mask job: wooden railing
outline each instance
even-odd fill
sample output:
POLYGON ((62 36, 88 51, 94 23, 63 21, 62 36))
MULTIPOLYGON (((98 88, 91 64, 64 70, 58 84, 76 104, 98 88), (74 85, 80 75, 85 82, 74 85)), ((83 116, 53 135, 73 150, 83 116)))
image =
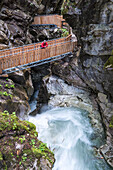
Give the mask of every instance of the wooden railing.
MULTIPOLYGON (((31 24, 37 24, 35 25, 42 24, 54 24, 61 28, 62 26, 62 21, 65 21, 65 18, 64 20, 62 15, 46 15, 46 18, 45 15, 41 15, 43 16, 35 16, 34 18, 34 22, 31 24)), ((66 22, 65 24, 67 24, 66 22)))
POLYGON ((33 44, 16 48, 9 49, 0 51, 0 74, 2 74, 2 70, 3 70, 14 67, 21 65, 23 65, 37 61, 53 57, 54 56, 55 56, 67 53, 68 52, 70 52, 74 50, 75 43, 73 42, 71 42, 71 35, 66 38, 64 38, 48 41, 48 47, 44 49, 41 49, 40 47, 41 43, 33 44))
MULTIPOLYGON (((12 68, 23 65, 38 61, 46 59, 73 51, 75 46, 77 42, 73 42, 71 39, 71 35, 67 36, 69 37, 65 37, 51 40, 48 41, 48 47, 44 49, 42 49, 40 48, 41 42, 39 43, 32 44, 19 47, 12 48, 3 50, 0 51, 0 74, 2 74, 2 71, 7 69, 12 68)), ((54 21, 54 18, 59 18, 59 20, 63 19, 62 16, 55 15, 54 17, 52 14, 51 18, 50 16, 46 18, 46 16, 44 19, 42 15, 40 18, 40 20, 43 21, 41 24, 44 22, 44 24, 48 21, 50 21, 53 25, 54 21), (53 21, 52 19, 53 17, 53 21)), ((59 24, 58 20, 57 20, 58 25, 59 24)), ((37 16, 36 19, 37 21, 37 16)))

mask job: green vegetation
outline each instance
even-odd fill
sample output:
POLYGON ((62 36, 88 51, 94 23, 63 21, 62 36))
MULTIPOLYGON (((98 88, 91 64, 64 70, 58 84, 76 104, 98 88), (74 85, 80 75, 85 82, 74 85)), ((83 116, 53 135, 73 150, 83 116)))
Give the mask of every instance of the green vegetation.
POLYGON ((1 140, 0 147, 0 160, 3 160, 4 170, 10 163, 13 164, 18 164, 18 166, 24 166, 24 168, 27 168, 29 164, 30 166, 36 158, 38 159, 37 161, 40 165, 40 158, 45 159, 47 159, 53 166, 54 160, 54 154, 47 148, 46 144, 43 143, 37 139, 38 135, 38 134, 36 131, 36 127, 33 123, 26 121, 22 121, 17 117, 15 112, 14 111, 11 115, 6 109, 4 112, 0 112, 0 136, 1 140), (15 144, 16 142, 18 146, 19 144, 19 149, 15 149, 15 144))
POLYGON ((45 151, 47 148, 47 144, 46 143, 42 143, 39 145, 39 149, 42 151, 45 151))
POLYGON ((68 33, 67 29, 63 29, 62 27, 61 31, 62 29, 62 35, 60 36, 65 37, 69 35, 69 31, 68 33))
POLYGON ((5 90, 2 94, 5 96, 9 96, 9 95, 5 90))
POLYGON ((25 140, 25 136, 23 136, 20 138, 18 139, 21 141, 21 145, 25 140))
POLYGON ((113 51, 112 49, 111 55, 104 65, 104 69, 109 68, 113 68, 113 51))
POLYGON ((113 117, 112 115, 109 127, 112 128, 113 128, 113 117))
POLYGON ((61 14, 63 15, 67 13, 70 5, 70 1, 68 0, 64 0, 64 2, 61 8, 61 14))
POLYGON ((9 81, 9 83, 7 78, 5 82, 5 80, 3 81, 1 81, 0 88, 0 96, 5 99, 12 99, 13 97, 13 96, 9 91, 9 89, 12 89, 12 91, 15 87, 14 83, 11 81, 9 81), (7 82, 6 83, 6 81, 7 81, 7 82))
POLYGON ((3 159, 2 153, 0 151, 0 161, 4 160, 3 159))
POLYGON ((9 88, 7 89, 13 88, 14 89, 15 88, 14 84, 8 85, 10 84, 5 84, 5 88, 9 88))
POLYGON ((5 130, 6 132, 6 130, 10 131, 11 130, 16 130, 14 129, 18 130, 22 130, 23 129, 27 131, 28 132, 32 130, 33 134, 32 132, 33 136, 35 132, 35 136, 37 134, 35 125, 33 123, 26 121, 20 121, 16 115, 16 113, 14 112, 11 114, 7 113, 9 112, 5 110, 2 114, 1 112, 0 118, 2 121, 0 123, 0 130, 5 130), (10 126, 8 126, 9 124, 10 122, 10 126))

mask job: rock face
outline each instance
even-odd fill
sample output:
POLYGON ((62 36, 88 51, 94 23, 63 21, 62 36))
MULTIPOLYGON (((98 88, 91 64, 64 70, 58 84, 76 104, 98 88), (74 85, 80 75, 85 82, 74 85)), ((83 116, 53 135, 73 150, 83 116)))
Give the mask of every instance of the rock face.
POLYGON ((75 33, 76 33, 78 40, 78 42, 81 46, 81 54, 79 60, 79 66, 75 68, 76 72, 86 83, 91 88, 95 91, 102 92, 103 92, 109 95, 109 96, 113 101, 113 85, 112 70, 104 70, 103 67, 105 63, 109 57, 111 53, 113 44, 113 16, 112 18, 113 12, 113 0, 109 1, 105 0, 98 1, 98 0, 93 1, 86 0, 88 1, 77 1, 75 0, 75 4, 74 6, 72 2, 66 14, 64 15, 67 20, 69 23, 73 28, 75 33), (73 10, 70 9, 72 8, 73 10))
POLYGON ((30 111, 30 107, 28 102, 30 97, 31 97, 34 91, 34 89, 31 78, 30 72, 29 70, 25 70, 23 73, 22 71, 18 73, 18 72, 10 74, 8 79, 0 79, 0 112, 4 112, 2 111, 6 110, 10 113, 14 112, 15 111, 19 118, 23 119, 27 119, 28 114, 30 111))
MULTIPOLYGON (((101 150, 105 158, 109 164, 113 167, 113 162, 112 155, 113 151, 112 130, 113 126, 110 126, 113 114, 112 112, 113 92, 113 73, 112 69, 104 69, 104 65, 107 60, 110 57, 113 45, 113 0, 100 0, 102 1, 94 0, 85 0, 87 1, 82 0, 80 1, 77 0, 73 1, 69 1, 68 5, 64 3, 64 15, 66 20, 70 25, 73 29, 73 32, 77 35, 78 43, 81 47, 81 52, 79 58, 73 59, 69 65, 70 65, 73 72, 73 76, 78 75, 84 82, 97 96, 100 109, 104 126, 106 130, 106 142, 107 144, 103 146, 101 150), (106 98, 105 102, 103 100, 106 98)), ((57 76, 59 72, 53 68, 53 71, 57 76)), ((62 69, 60 67, 58 70, 62 69)))
POLYGON ((33 94, 34 90, 34 89, 31 77, 31 70, 30 69, 26 69, 26 70, 21 71, 9 74, 9 78, 14 81, 14 82, 23 86, 27 93, 29 99, 33 94))
POLYGON ((69 56, 71 55, 68 56, 61 60, 54 63, 54 61, 51 65, 51 72, 67 82, 68 84, 84 89, 88 89, 86 84, 84 82, 75 72, 75 71, 72 66, 73 66, 72 64, 73 62, 74 66, 76 66, 76 62, 77 62, 76 58, 73 58, 73 55, 69 56))
POLYGON ((32 35, 33 36, 32 41, 33 43, 40 42, 46 40, 55 39, 56 38, 60 38, 62 34, 62 30, 59 28, 47 29, 47 30, 42 27, 38 28, 31 28, 30 26, 30 32, 32 35))
POLYGON ((26 116, 30 109, 28 102, 28 98, 27 94, 25 90, 21 85, 17 84, 16 84, 12 81, 10 79, 6 80, 2 80, 1 78, 0 83, 0 87, 1 85, 0 92, 0 110, 2 113, 5 109, 6 110, 10 113, 14 112, 14 110, 21 119, 25 119, 26 116))
POLYGON ((113 165, 113 156, 112 158, 113 154, 113 123, 112 125, 113 121, 112 123, 113 115, 113 103, 109 103, 109 102, 106 95, 102 93, 98 93, 98 102, 100 106, 101 111, 103 120, 105 126, 106 132, 107 143, 105 145, 101 146, 101 148, 100 149, 103 155, 107 161, 112 167, 113 165))
POLYGON ((113 1, 111 0, 110 1, 106 0, 100 0, 102 1, 94 0, 85 0, 87 1, 80 0, 82 1, 75 0, 75 4, 76 5, 70 4, 70 7, 66 14, 64 15, 69 23, 73 28, 77 36, 79 44, 81 42, 83 53, 86 54, 94 56, 92 55, 97 55, 101 56, 106 55, 110 55, 112 49, 113 43, 113 1), (71 9, 72 7, 72 11, 71 9))
POLYGON ((63 3, 63 0, 42 0, 42 3, 45 7, 44 11, 46 12, 44 13, 59 13, 61 11, 61 7, 63 3))

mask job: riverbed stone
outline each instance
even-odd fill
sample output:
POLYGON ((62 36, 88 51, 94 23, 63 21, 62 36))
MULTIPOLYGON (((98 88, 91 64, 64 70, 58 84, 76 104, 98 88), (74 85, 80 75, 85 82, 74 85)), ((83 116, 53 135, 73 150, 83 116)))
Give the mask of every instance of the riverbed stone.
POLYGON ((112 159, 113 152, 112 147, 106 144, 100 147, 101 153, 102 153, 104 157, 107 161, 109 164, 109 165, 113 166, 113 157, 112 159))
POLYGON ((102 93, 98 93, 98 99, 99 99, 101 103, 103 103, 107 104, 108 102, 107 95, 106 95, 102 93))

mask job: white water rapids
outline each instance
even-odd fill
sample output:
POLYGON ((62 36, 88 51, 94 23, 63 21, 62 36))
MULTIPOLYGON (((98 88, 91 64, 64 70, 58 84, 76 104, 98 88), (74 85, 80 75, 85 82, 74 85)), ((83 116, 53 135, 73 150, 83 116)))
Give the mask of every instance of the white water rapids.
POLYGON ((94 154, 92 144, 93 146, 93 141, 91 141, 91 135, 93 134, 93 130, 90 124, 88 116, 88 113, 80 109, 76 108, 53 108, 55 109, 48 110, 40 114, 38 114, 34 117, 30 116, 29 121, 34 123, 36 125, 39 136, 38 138, 48 145, 55 154, 55 158, 56 160, 54 165, 53 170, 110 170, 111 168, 105 163, 104 159, 97 158, 94 154))

